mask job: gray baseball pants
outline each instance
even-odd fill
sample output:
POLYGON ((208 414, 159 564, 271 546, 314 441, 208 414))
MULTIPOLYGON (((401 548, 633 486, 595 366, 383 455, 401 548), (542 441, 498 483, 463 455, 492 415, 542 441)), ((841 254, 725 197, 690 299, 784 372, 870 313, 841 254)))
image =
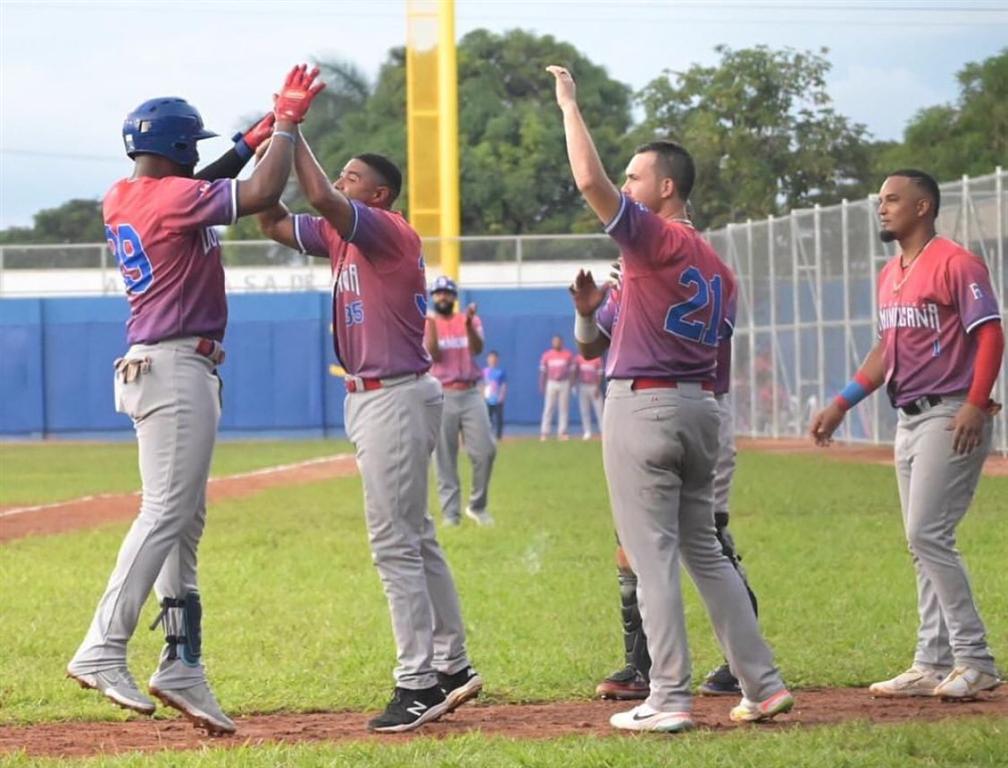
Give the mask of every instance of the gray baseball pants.
POLYGON ((484 512, 488 503, 488 489, 493 464, 496 454, 496 445, 492 435, 488 412, 478 386, 463 390, 444 389, 444 409, 435 452, 435 461, 442 514, 444 519, 456 521, 460 520, 460 482, 458 470, 459 435, 472 465, 472 485, 468 505, 474 512, 484 512))
POLYGON ((578 391, 579 408, 583 433, 585 437, 590 437, 592 433, 591 413, 594 409, 595 421, 601 431, 602 424, 603 398, 597 385, 591 384, 579 384, 578 391))
POLYGON ((699 590, 734 675, 738 677, 746 699, 763 701, 784 687, 770 649, 763 638, 743 583, 716 538, 713 510, 713 474, 718 452, 719 413, 716 399, 698 385, 685 383, 676 388, 633 391, 629 380, 610 381, 604 413, 603 458, 617 532, 632 567, 638 576, 638 599, 652 663, 649 705, 659 711, 689 711, 691 707, 691 663, 686 635, 679 571, 680 557, 699 590))
MULTIPOLYGON (((153 586, 159 602, 165 596, 183 598, 188 592, 197 591, 197 549, 206 521, 206 487, 220 413, 220 384, 213 362, 195 352, 197 338, 179 338, 152 345, 131 345, 126 359, 150 358, 150 369, 128 384, 115 376, 116 410, 131 416, 137 436, 142 492, 140 511, 122 543, 112 573, 85 638, 69 665, 78 672, 95 672, 127 664, 127 643, 136 629, 139 614, 153 586)), ((184 687, 204 679, 202 665, 162 664, 157 683, 164 687, 184 687)))
POLYGON ((372 554, 388 602, 397 649, 396 686, 408 689, 425 689, 437 684, 436 670, 450 675, 468 666, 463 624, 454 580, 436 538, 433 520, 428 513, 428 467, 440 427, 443 405, 442 386, 436 379, 427 374, 384 380, 385 386, 376 390, 348 393, 345 400, 345 421, 348 437, 355 446, 357 463, 363 482, 366 523, 372 554))
POLYGON ((569 405, 571 386, 571 381, 566 380, 547 380, 545 385, 543 414, 542 412, 540 435, 544 437, 548 435, 551 430, 554 412, 559 410, 557 433, 559 437, 566 437, 568 433, 569 405))
POLYGON ((994 659, 987 643, 985 629, 974 600, 966 569, 956 545, 955 530, 972 500, 991 444, 993 419, 987 418, 981 445, 968 455, 954 454, 952 447, 952 431, 946 427, 964 402, 964 397, 946 397, 941 403, 913 417, 899 411, 895 448, 896 467, 904 528, 917 578, 919 625, 914 665, 945 673, 955 666, 971 667, 989 674, 996 674, 994 659))

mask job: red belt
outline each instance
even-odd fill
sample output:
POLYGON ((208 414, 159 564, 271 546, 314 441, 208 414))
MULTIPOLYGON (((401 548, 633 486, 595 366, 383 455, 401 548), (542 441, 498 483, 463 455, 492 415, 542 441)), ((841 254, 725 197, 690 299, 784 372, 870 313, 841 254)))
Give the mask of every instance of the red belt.
POLYGON ((710 381, 698 382, 694 382, 680 381, 672 379, 641 377, 637 377, 632 380, 631 388, 633 391, 649 389, 664 388, 676 388, 682 383, 699 384, 701 388, 706 391, 714 392, 714 382, 710 381))
POLYGON ((476 382, 463 382, 456 381, 442 384, 443 389, 452 390, 467 390, 476 386, 476 382))
POLYGON ((387 377, 387 379, 354 377, 347 376, 344 380, 345 386, 348 393, 354 393, 364 391, 372 391, 388 386, 389 379, 394 379, 397 383, 404 380, 408 377, 420 378, 424 373, 417 373, 393 377, 387 377))

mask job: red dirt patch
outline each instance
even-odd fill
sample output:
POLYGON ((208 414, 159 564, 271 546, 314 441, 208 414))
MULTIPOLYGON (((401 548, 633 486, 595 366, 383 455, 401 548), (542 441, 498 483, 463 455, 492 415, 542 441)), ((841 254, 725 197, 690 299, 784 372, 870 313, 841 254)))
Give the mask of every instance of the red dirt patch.
MULTIPOLYGON (((610 714, 629 707, 629 703, 595 701, 521 705, 465 706, 438 722, 423 727, 410 734, 376 735, 365 732, 366 714, 356 712, 254 715, 236 718, 239 731, 235 737, 209 738, 181 719, 163 720, 137 719, 119 723, 98 722, 58 723, 30 726, 0 726, 0 754, 23 749, 29 756, 75 757, 140 752, 285 743, 375 741, 398 743, 420 736, 443 738, 474 732, 517 739, 543 739, 575 735, 613 736, 616 732, 607 724, 610 714)), ((735 698, 696 698, 693 715, 699 728, 718 732, 741 727, 780 729, 801 726, 816 726, 860 720, 878 724, 894 724, 980 716, 1008 718, 1008 692, 995 692, 974 702, 948 703, 932 699, 873 699, 865 689, 813 689, 796 691, 796 709, 768 724, 741 726, 730 722, 727 716, 735 698)))
MULTIPOLYGON (((797 454, 815 455, 837 460, 893 466, 893 446, 881 445, 837 442, 826 448, 819 448, 808 438, 748 438, 740 437, 737 441, 739 450, 751 450, 769 453, 790 455, 797 454)), ((984 474, 990 476, 1008 476, 1008 457, 993 454, 988 457, 984 467, 984 474)))
MULTIPOLYGON (((104 523, 129 521, 136 517, 139 508, 140 494, 136 492, 128 494, 105 494, 38 506, 0 509, 0 542, 7 541, 32 535, 46 535, 94 527, 104 523)), ((355 458, 348 453, 333 456, 325 457, 222 477, 211 478, 208 484, 208 503, 215 503, 224 500, 251 496, 273 487, 294 485, 356 474, 355 458)))

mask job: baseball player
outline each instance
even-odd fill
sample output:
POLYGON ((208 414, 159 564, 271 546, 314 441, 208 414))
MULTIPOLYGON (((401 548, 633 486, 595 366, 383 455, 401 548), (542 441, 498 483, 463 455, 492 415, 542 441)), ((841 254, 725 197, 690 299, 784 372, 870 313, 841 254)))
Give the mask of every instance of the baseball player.
POLYGON ((487 365, 483 368, 484 392, 484 399, 487 405, 488 414, 494 427, 496 440, 501 441, 503 426, 503 412, 507 391, 507 379, 506 372, 499 364, 499 354, 492 349, 487 356, 487 365))
POLYGON ((954 535, 974 495, 991 442, 993 417, 1000 407, 989 398, 1002 362, 1004 338, 997 301, 985 262, 961 246, 934 233, 941 193, 932 176, 917 170, 899 170, 886 177, 877 202, 883 242, 898 241, 901 251, 883 267, 878 280, 879 340, 855 376, 831 404, 814 416, 809 432, 818 445, 827 445, 848 410, 884 383, 898 417, 894 453, 904 529, 917 577, 919 623, 916 652, 910 669, 892 679, 870 685, 870 691, 879 697, 935 696, 952 699, 970 698, 1001 684, 954 535))
MULTIPOLYGON (((197 576, 197 549, 206 519, 206 485, 221 407, 219 374, 227 311, 219 242, 213 228, 277 204, 291 169, 296 126, 323 85, 314 83, 317 73, 303 66, 292 69, 275 101, 274 145, 247 182, 224 178, 210 181, 193 178, 198 141, 216 135, 204 129, 199 111, 180 98, 157 98, 145 102, 127 116, 122 130, 127 155, 136 162, 133 175, 114 184, 103 201, 106 237, 120 265, 130 306, 127 328, 129 351, 115 363, 115 407, 132 418, 137 436, 142 492, 140 512, 121 545, 117 561, 83 643, 69 663, 66 674, 84 687, 96 689, 121 707, 145 714, 154 713, 154 702, 140 692, 127 666, 127 645, 152 586, 162 607, 158 620, 167 635, 158 667, 149 683, 150 693, 212 734, 234 733, 236 727, 221 709, 208 684, 202 658, 201 608, 197 576)), ((246 144, 264 139, 267 132, 244 137, 246 144)))
POLYGON ((296 146, 295 167, 302 190, 319 215, 291 215, 281 203, 258 217, 263 232, 278 242, 331 261, 334 278, 333 289, 334 344, 337 357, 346 371, 345 424, 363 481, 367 529, 373 558, 387 597, 397 649, 396 687, 385 712, 368 722, 368 729, 381 732, 408 731, 435 720, 478 695, 483 681, 470 664, 466 649, 464 628, 454 581, 436 538, 433 521, 427 511, 428 467, 440 428, 444 399, 440 382, 428 373, 432 359, 422 343, 427 310, 425 273, 420 238, 400 214, 389 209, 401 190, 401 173, 392 161, 378 154, 360 154, 350 159, 332 185, 302 138, 296 146))
POLYGON ((573 364, 576 369, 578 382, 577 391, 581 419, 583 430, 583 440, 590 440, 592 436, 591 417, 593 410, 596 423, 601 431, 603 403, 601 389, 602 375, 603 371, 601 358, 597 357, 589 359, 580 354, 575 356, 573 364))
MULTIPOLYGON (((727 527, 730 519, 728 503, 735 466, 734 409, 730 394, 731 339, 724 339, 719 342, 714 394, 720 411, 719 448, 714 480, 714 517, 716 534, 724 555, 738 572, 746 588, 754 614, 758 616, 758 601, 749 584, 731 535, 727 527)), ((622 547, 617 546, 616 559, 618 570, 626 665, 602 681, 595 689, 600 698, 622 699, 644 699, 648 697, 650 663, 636 595, 637 577, 629 565, 622 547)), ((617 263, 616 286, 597 287, 590 272, 579 272, 571 289, 577 317, 594 318, 601 335, 589 343, 577 342, 582 356, 597 360, 609 348, 613 327, 619 316, 619 291, 620 267, 617 263)), ((710 672, 698 690, 705 695, 734 695, 742 692, 726 661, 710 672)))
POLYGON ((454 312, 458 291, 455 282, 446 276, 438 276, 432 289, 433 313, 428 314, 425 329, 424 344, 433 361, 431 373, 441 383, 444 393, 444 409, 435 452, 435 460, 443 521, 446 525, 457 526, 460 522, 460 486, 458 470, 459 441, 461 437, 472 466, 472 487, 465 514, 480 525, 491 525, 494 521, 487 510, 489 481, 496 451, 487 409, 480 391, 482 373, 474 358, 482 352, 484 343, 483 329, 474 304, 470 304, 464 314, 454 312))
MULTIPOLYGON (((733 721, 763 720, 789 710, 795 702, 783 683, 748 602, 744 584, 723 554, 715 533, 712 493, 718 445, 719 415, 713 392, 719 340, 730 336, 735 304, 735 278, 683 215, 695 174, 691 156, 678 144, 658 141, 640 148, 629 161, 622 193, 608 179, 577 105, 574 81, 566 69, 551 65, 575 183, 620 248, 623 268, 619 321, 614 327, 607 368, 607 402, 603 417, 603 459, 618 536, 638 580, 637 591, 651 664, 650 695, 639 707, 613 715, 609 723, 619 729, 675 732, 691 728, 690 664, 679 578, 680 554, 700 592, 744 695, 731 714, 733 721)), ((598 336, 594 319, 578 325, 576 337, 587 344, 598 336)))
POLYGON ((541 421, 540 440, 545 441, 548 437, 552 424, 554 412, 558 410, 557 433, 558 439, 566 441, 568 437, 569 402, 573 378, 577 374, 572 351, 565 349, 562 336, 554 335, 551 341, 551 347, 542 354, 540 364, 539 389, 544 396, 544 403, 541 421))

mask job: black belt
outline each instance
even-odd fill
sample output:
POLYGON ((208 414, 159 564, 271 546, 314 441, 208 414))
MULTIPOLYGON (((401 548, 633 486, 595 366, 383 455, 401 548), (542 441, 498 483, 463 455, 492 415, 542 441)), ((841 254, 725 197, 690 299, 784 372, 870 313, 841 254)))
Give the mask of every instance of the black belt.
POLYGON ((918 415, 942 402, 943 398, 939 395, 925 395, 905 405, 900 406, 900 410, 907 415, 912 416, 918 415))

